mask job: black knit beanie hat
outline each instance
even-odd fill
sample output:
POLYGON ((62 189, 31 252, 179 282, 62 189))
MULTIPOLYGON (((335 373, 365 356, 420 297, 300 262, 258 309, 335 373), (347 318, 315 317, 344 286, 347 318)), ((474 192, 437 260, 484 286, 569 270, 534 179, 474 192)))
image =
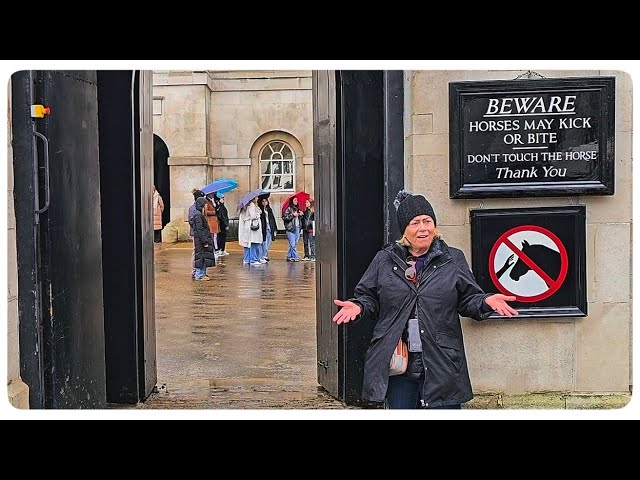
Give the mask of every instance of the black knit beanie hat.
POLYGON ((415 195, 406 190, 401 190, 397 195, 394 204, 397 210, 397 218, 399 229, 401 234, 404 234, 405 229, 413 218, 420 215, 429 215, 433 220, 435 225, 437 225, 437 221, 435 213, 431 205, 423 195, 415 195))
POLYGON ((198 189, 193 189, 192 192, 194 197, 194 201, 201 197, 203 197, 206 195, 202 191, 198 189))

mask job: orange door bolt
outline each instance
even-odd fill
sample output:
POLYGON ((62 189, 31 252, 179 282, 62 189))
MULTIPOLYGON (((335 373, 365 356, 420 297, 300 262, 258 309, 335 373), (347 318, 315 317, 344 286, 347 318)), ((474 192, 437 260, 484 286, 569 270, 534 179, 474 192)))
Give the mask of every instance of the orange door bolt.
POLYGON ((31 108, 31 117, 34 118, 42 118, 46 115, 50 115, 50 107, 46 107, 42 105, 32 105, 31 108))

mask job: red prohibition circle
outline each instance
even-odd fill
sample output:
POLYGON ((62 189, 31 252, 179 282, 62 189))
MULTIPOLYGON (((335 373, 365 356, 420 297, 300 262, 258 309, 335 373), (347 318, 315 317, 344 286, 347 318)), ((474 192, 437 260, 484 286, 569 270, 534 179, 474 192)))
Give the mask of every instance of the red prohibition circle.
MULTIPOLYGON (((515 296, 517 301, 530 303, 539 301, 547 298, 554 294, 562 285, 566 277, 568 270, 568 257, 566 249, 559 238, 552 232, 542 227, 535 225, 523 225, 511 229, 500 236, 492 248, 489 258, 489 271, 491 279, 500 292, 506 295, 515 296), (496 274, 494 264, 495 257, 498 247, 511 235, 522 231, 534 231, 547 236, 551 239, 558 248, 561 260, 561 267, 557 279, 552 279, 553 283, 546 292, 532 296, 523 296, 515 294, 507 290, 500 282, 496 274)), ((511 248, 507 246, 511 251, 511 248)))

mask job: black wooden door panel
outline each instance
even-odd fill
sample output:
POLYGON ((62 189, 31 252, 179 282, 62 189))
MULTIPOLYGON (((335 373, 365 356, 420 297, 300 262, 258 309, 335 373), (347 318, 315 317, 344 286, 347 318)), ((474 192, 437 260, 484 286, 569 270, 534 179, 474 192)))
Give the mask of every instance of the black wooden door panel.
POLYGON ((44 335, 44 366, 46 390, 46 408, 99 408, 106 404, 105 376, 101 225, 96 72, 92 71, 44 71, 38 73, 36 101, 50 107, 51 114, 37 121, 39 129, 49 140, 49 174, 50 206, 40 219, 45 239, 43 246, 45 289, 43 297, 44 335))
POLYGON ((337 186, 335 154, 336 148, 336 122, 335 71, 313 71, 314 111, 314 163, 315 167, 314 184, 317 229, 316 236, 316 294, 318 383, 337 399, 341 397, 339 378, 338 351, 338 328, 331 320, 333 315, 332 300, 337 297, 337 275, 336 260, 337 256, 336 203, 336 190, 337 186))

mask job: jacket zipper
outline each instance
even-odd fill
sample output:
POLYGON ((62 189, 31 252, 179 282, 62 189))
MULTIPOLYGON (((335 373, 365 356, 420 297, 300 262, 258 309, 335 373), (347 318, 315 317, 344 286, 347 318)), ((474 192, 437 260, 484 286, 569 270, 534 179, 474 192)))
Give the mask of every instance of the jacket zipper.
MULTIPOLYGON (((424 351, 421 352, 423 367, 425 370, 425 382, 423 382, 423 388, 422 397, 420 401, 423 408, 429 406, 429 403, 424 401, 424 391, 426 387, 426 376, 427 368, 425 359, 424 355, 424 351)), ((416 300, 415 317, 418 322, 418 327, 420 328, 418 317, 419 290, 420 281, 417 273, 416 284, 416 300)), ((425 278, 425 282, 433 273, 428 272, 425 278)), ((436 263, 431 270, 433 272, 439 267, 436 263)), ((451 261, 451 259, 447 259, 449 260, 439 265, 441 266, 445 265, 451 261)))
MULTIPOLYGON (((439 265, 433 265, 433 268, 429 268, 430 271, 427 274, 424 280, 426 281, 433 273, 438 268, 443 266, 451 262, 451 259, 449 259, 443 263, 439 265)), ((420 282, 419 275, 417 275, 416 282, 416 318, 418 318, 418 308, 419 288, 420 282)))

